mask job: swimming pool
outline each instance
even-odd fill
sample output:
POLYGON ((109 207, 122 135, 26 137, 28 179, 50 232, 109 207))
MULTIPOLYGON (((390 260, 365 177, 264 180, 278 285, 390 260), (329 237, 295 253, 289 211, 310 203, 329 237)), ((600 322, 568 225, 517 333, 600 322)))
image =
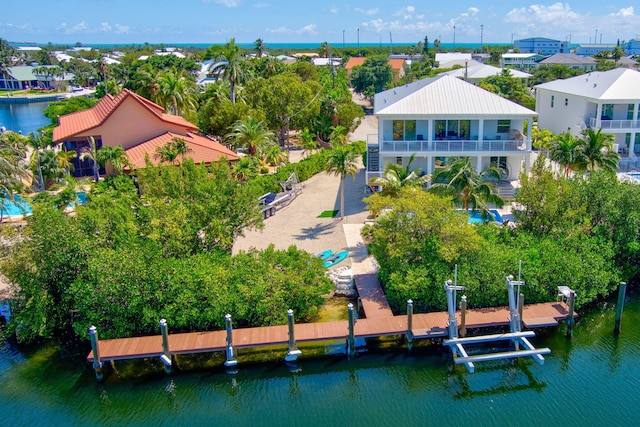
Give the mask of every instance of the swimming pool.
POLYGON ((640 173, 627 173, 628 176, 637 180, 640 181, 640 173))
MULTIPOLYGON (((14 200, 3 196, 2 202, 2 206, 0 206, 0 211, 3 216, 20 216, 27 215, 32 213, 32 207, 30 202, 18 195, 14 195, 14 200)), ((84 205, 87 201, 87 197, 85 192, 78 192, 77 194, 78 200, 80 205, 84 205)), ((71 203, 67 208, 73 208, 75 204, 71 203)))
POLYGON ((494 209, 490 210, 491 215, 491 219, 483 219, 481 213, 478 211, 469 210, 468 214, 469 216, 468 223, 472 224, 475 223, 480 223, 490 221, 496 221, 501 223, 505 221, 504 220, 498 211, 494 209))

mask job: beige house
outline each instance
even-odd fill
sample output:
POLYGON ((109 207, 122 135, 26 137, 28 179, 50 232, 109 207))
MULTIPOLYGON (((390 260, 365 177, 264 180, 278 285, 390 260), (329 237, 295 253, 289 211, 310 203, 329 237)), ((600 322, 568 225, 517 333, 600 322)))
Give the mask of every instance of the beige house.
MULTIPOLYGON (((197 126, 178 116, 166 114, 162 107, 126 89, 117 96, 106 95, 100 102, 90 109, 69 114, 59 118, 59 125, 53 130, 53 143, 63 143, 68 150, 74 150, 79 154, 89 149, 89 138, 93 137, 98 148, 105 146, 122 146, 133 166, 139 168, 145 167, 146 157, 155 165, 159 161, 153 157, 157 148, 166 144, 174 138, 183 139, 191 151, 184 157, 191 158, 197 163, 209 164, 224 158, 231 161, 239 159, 236 154, 221 144, 198 132, 197 126)), ((75 177, 92 176, 92 163, 90 159, 80 160, 79 157, 73 160, 75 169, 73 173, 75 177)))

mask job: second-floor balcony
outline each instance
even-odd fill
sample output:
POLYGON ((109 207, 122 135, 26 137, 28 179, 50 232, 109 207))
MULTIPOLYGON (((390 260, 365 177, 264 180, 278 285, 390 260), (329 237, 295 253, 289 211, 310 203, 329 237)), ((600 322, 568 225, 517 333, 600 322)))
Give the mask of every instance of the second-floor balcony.
MULTIPOLYGON (((380 152, 398 152, 417 153, 421 152, 444 153, 485 152, 521 152, 527 150, 527 141, 523 139, 513 140, 492 139, 474 140, 450 139, 443 140, 416 140, 394 141, 383 140, 380 144, 380 152)), ((377 139, 377 135, 370 135, 374 137, 369 139, 370 143, 374 144, 377 139)))
POLYGON ((640 121, 636 120, 613 120, 590 118, 589 121, 589 127, 593 128, 612 129, 636 129, 640 128, 640 121))

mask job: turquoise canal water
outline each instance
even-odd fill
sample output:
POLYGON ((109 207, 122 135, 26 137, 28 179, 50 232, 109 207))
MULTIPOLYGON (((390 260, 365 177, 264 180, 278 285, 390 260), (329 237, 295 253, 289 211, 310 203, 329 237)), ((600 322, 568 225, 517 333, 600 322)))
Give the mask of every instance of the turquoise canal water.
POLYGON ((50 124, 52 121, 43 114, 44 109, 50 104, 47 102, 33 102, 35 103, 13 104, 8 104, 0 103, 0 126, 4 126, 7 130, 11 130, 17 132, 19 131, 26 135, 50 124))
MULTIPOLYGON (((410 353, 387 342, 372 342, 350 361, 340 353, 342 345, 315 346, 315 351, 335 354, 319 358, 301 358, 294 367, 279 361, 285 349, 265 350, 253 356, 269 360, 262 363, 246 362, 246 351, 239 350, 240 363, 235 373, 228 373, 220 366, 221 354, 177 359, 183 370, 167 377, 157 361, 117 362, 104 383, 97 383, 92 371, 82 360, 52 346, 22 353, 6 345, 0 352, 0 414, 4 425, 86 426, 188 426, 211 425, 242 426, 393 426, 397 425, 586 426, 637 425, 640 421, 640 326, 640 294, 628 296, 620 336, 612 335, 616 307, 610 302, 582 311, 571 341, 564 338, 565 325, 550 329, 534 338, 534 346, 552 348, 543 367, 529 359, 478 363, 474 374, 468 373, 464 367, 453 365, 451 355, 441 347, 416 346, 410 353), (201 366, 185 372, 188 364, 201 366), (141 370, 147 370, 146 375, 136 376, 141 370)), ((302 348, 308 355, 312 349, 302 348)))

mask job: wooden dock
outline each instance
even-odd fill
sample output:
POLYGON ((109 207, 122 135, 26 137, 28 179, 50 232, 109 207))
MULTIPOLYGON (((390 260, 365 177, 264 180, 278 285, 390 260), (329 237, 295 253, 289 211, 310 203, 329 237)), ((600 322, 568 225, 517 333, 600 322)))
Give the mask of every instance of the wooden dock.
MULTIPOLYGON (((448 338, 448 312, 433 312, 412 315, 410 332, 408 315, 394 316, 376 275, 373 261, 361 239, 359 225, 345 224, 344 230, 351 257, 355 284, 365 318, 355 319, 352 338, 370 338, 410 334, 413 339, 448 338)), ((162 335, 97 341, 101 361, 108 361, 139 358, 159 357, 166 353, 162 335)), ((168 352, 172 355, 228 351, 227 330, 173 334, 167 336, 168 352)), ((232 341, 234 349, 290 344, 289 325, 232 329, 232 341)), ((309 323, 292 325, 295 342, 307 342, 350 339, 349 320, 309 323)), ((525 306, 523 310, 523 325, 530 329, 553 326, 569 317, 569 306, 563 302, 552 302, 525 306)), ((501 327, 509 325, 509 311, 507 307, 466 310, 466 329, 501 327)), ((90 362, 94 362, 93 350, 86 359, 90 362)), ((457 313, 458 323, 461 323, 460 314, 457 313)))
MULTIPOLYGON (((163 354, 162 335, 127 338, 99 341, 100 356, 103 361, 153 357, 158 357, 163 354)), ((227 344, 225 330, 173 334, 169 335, 169 351, 173 354, 186 354, 225 351, 227 344)), ((286 345, 289 340, 288 329, 286 325, 277 326, 233 329, 233 345, 235 349, 275 345, 286 345)), ((354 330, 355 338, 366 338, 407 334, 408 315, 377 317, 356 319, 354 330)), ((296 342, 307 342, 331 340, 346 340, 348 336, 348 321, 340 321, 300 324, 293 326, 296 342)), ((528 305, 524 308, 523 323, 529 328, 534 328, 554 325, 568 317, 568 306, 561 302, 528 305)), ((447 338, 447 312, 433 312, 412 315, 412 331, 414 338, 447 338)), ((504 326, 509 324, 507 307, 489 309, 467 310, 466 319, 466 327, 470 329, 504 326)), ((88 361, 93 362, 93 351, 87 357, 88 361)))

